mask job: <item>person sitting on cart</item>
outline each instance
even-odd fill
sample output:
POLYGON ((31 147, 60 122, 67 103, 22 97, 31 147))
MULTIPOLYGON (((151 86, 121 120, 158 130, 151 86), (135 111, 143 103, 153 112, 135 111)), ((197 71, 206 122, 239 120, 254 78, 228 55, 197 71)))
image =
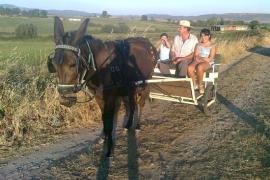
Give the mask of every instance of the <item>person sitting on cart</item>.
POLYGON ((198 78, 200 94, 204 94, 204 89, 203 76, 204 72, 210 69, 215 57, 216 53, 216 44, 212 42, 211 41, 211 33, 209 29, 202 29, 200 33, 200 41, 197 45, 195 49, 194 59, 192 63, 188 66, 188 74, 191 79, 192 77, 193 84, 195 89, 198 89, 197 83, 195 79, 195 71, 196 69, 197 78, 198 78))
POLYGON ((181 78, 186 78, 188 65, 192 62, 194 54, 194 50, 196 45, 198 42, 198 40, 196 36, 190 33, 191 28, 190 23, 190 21, 185 20, 181 20, 179 23, 178 31, 179 33, 180 34, 175 36, 172 48, 172 61, 176 66, 176 73, 175 75, 181 78))
POLYGON ((159 55, 159 59, 157 65, 157 66, 162 74, 167 75, 171 74, 170 73, 170 66, 171 62, 170 57, 171 44, 170 44, 168 35, 167 33, 163 33, 160 35, 160 39, 158 44, 157 49, 159 55))

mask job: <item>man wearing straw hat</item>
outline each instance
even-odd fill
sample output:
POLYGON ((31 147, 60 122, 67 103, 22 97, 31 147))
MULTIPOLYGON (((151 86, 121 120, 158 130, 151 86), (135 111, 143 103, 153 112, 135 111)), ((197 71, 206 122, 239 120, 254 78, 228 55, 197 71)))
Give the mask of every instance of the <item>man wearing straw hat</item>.
POLYGON ((180 34, 175 36, 172 48, 172 60, 173 64, 176 64, 176 76, 180 77, 181 78, 185 78, 187 74, 187 70, 188 66, 192 61, 193 59, 193 55, 195 47, 198 42, 198 40, 196 36, 190 33, 191 26, 190 25, 190 21, 185 20, 181 20, 179 23, 178 31, 179 33, 180 34))

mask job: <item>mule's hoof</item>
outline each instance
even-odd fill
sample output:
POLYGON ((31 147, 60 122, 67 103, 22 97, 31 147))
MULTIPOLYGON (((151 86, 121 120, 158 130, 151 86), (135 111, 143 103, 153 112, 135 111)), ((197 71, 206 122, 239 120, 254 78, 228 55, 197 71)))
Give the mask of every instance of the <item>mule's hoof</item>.
POLYGON ((98 141, 98 144, 100 144, 104 143, 105 139, 106 138, 101 137, 98 141))
POLYGON ((138 138, 140 136, 140 132, 141 130, 136 129, 135 132, 135 134, 138 138))
POLYGON ((125 128, 124 129, 124 132, 126 135, 129 129, 125 128))
POLYGON ((124 128, 128 130, 131 128, 131 125, 126 125, 124 128))

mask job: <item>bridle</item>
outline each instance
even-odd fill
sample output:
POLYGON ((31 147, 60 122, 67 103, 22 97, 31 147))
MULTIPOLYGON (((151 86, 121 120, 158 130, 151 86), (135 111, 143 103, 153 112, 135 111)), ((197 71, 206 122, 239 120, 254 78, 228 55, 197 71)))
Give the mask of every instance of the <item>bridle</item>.
MULTIPOLYGON (((87 72, 91 69, 93 70, 93 74, 98 73, 101 67, 108 62, 116 50, 112 50, 102 63, 101 62, 100 68, 97 68, 93 53, 91 49, 90 43, 86 38, 85 40, 89 53, 87 59, 87 60, 82 56, 80 48, 75 47, 70 45, 63 44, 55 46, 55 50, 60 49, 61 49, 75 53, 76 57, 77 57, 75 61, 76 61, 77 73, 77 82, 79 83, 73 84, 57 84, 57 88, 59 92, 60 93, 65 94, 72 93, 76 93, 82 90, 84 92, 90 97, 88 101, 85 102, 87 102, 93 99, 94 95, 86 89, 86 84, 90 81, 90 77, 86 77, 87 72), (82 63, 83 67, 83 72, 81 75, 79 72, 79 68, 82 63)), ((94 92, 96 92, 95 87, 91 88, 94 92)))
POLYGON ((95 60, 91 49, 88 41, 86 40, 85 40, 87 45, 89 54, 87 60, 81 55, 81 51, 80 48, 64 44, 58 45, 56 45, 55 50, 60 49, 61 49, 75 53, 76 57, 77 57, 75 61, 76 61, 77 79, 77 83, 75 84, 62 84, 58 83, 57 86, 58 91, 64 94, 69 93, 76 93, 82 90, 83 91, 88 94, 91 98, 92 100, 93 96, 89 91, 87 91, 85 87, 88 81, 84 79, 87 73, 87 72, 91 67, 95 73, 97 70, 95 60), (82 65, 83 69, 83 71, 80 75, 79 70, 80 65, 82 65))

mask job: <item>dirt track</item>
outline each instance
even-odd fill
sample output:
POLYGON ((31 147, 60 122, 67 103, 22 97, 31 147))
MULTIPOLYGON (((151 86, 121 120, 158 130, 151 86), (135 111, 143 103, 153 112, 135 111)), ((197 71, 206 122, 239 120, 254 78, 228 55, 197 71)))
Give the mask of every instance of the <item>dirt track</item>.
MULTIPOLYGON (((119 128, 116 135, 116 142, 114 155, 112 159, 103 160, 103 144, 93 143, 94 139, 86 141, 86 136, 97 137, 98 133, 92 135, 81 133, 79 138, 70 145, 74 149, 43 151, 43 158, 34 161, 33 155, 10 163, 0 169, 0 178, 8 178, 15 179, 19 178, 56 179, 185 179, 194 178, 217 179, 222 178, 245 179, 255 177, 265 178, 270 176, 270 124, 270 82, 270 48, 258 48, 220 74, 218 82, 218 101, 211 111, 211 116, 206 116, 193 106, 160 101, 156 100, 152 103, 146 105, 142 120, 142 130, 136 137, 133 131, 126 134, 119 128), (49 152, 47 158, 45 152, 49 152)), ((39 157, 39 151, 34 156, 39 157)))

